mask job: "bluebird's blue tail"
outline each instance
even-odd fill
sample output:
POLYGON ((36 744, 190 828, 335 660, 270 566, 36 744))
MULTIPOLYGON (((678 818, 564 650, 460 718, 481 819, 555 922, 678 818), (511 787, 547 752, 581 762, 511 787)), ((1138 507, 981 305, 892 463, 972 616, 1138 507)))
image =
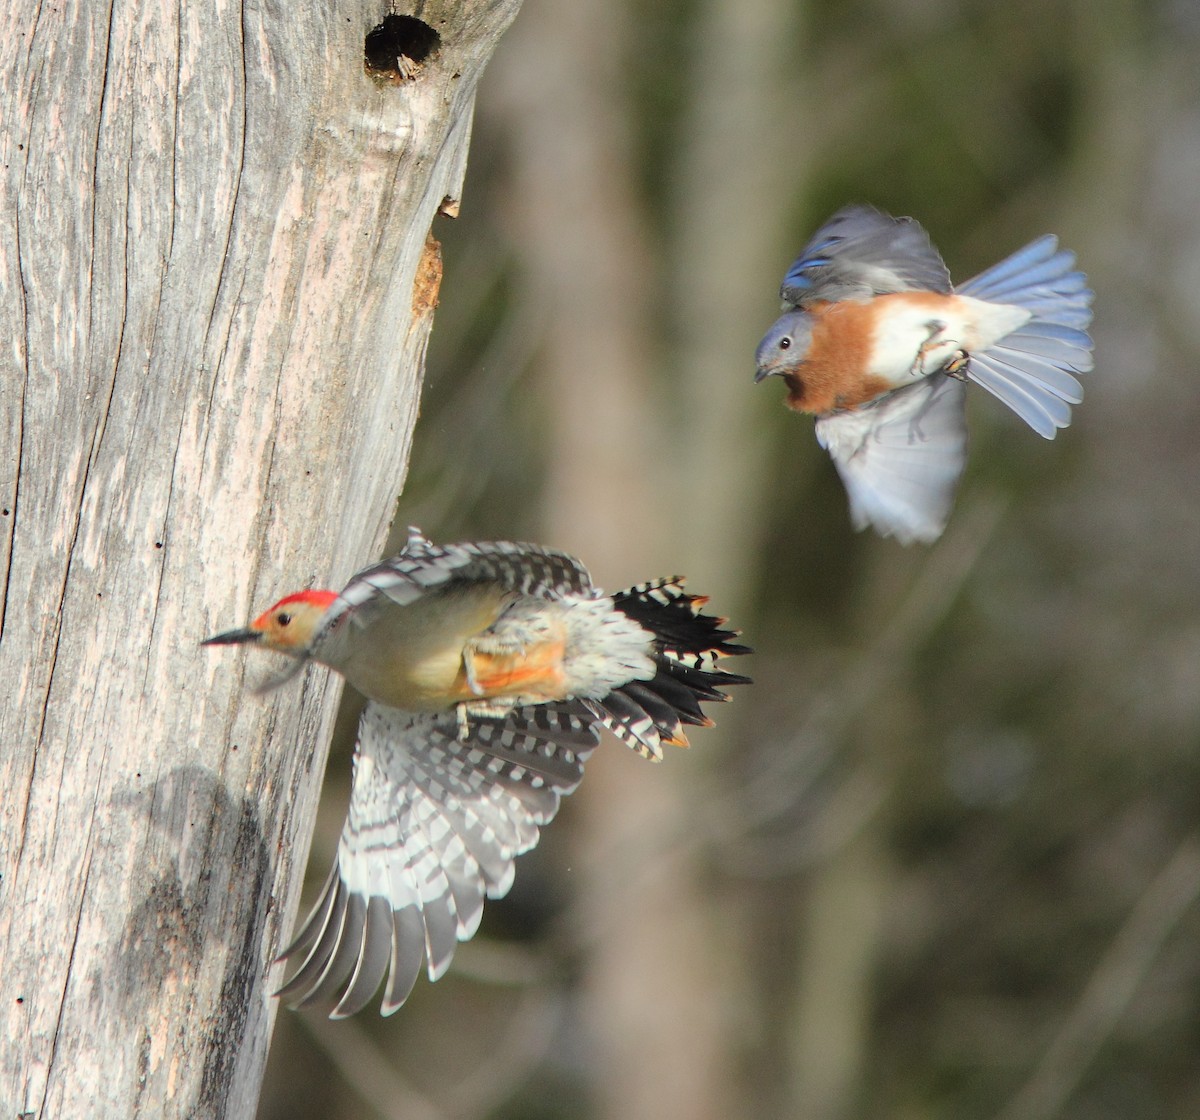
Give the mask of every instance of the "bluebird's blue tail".
POLYGON ((1091 321, 1093 292, 1088 289, 1085 274, 1075 269, 1075 255, 1059 248, 1056 237, 1048 235, 1038 239, 955 290, 959 294, 994 303, 1020 307, 1033 317, 986 350, 972 353, 966 375, 1000 399, 1046 439, 1071 422, 1071 407, 1082 400, 1083 389, 1074 374, 1093 369, 1092 340, 1085 329, 1091 321))

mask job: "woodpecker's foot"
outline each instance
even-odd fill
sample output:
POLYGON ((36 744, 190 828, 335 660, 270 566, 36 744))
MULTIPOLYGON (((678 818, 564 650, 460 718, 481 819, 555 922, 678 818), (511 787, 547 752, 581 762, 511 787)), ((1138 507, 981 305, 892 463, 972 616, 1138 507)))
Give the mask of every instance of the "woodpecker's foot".
POLYGON ((476 651, 472 648, 473 642, 468 642, 463 651, 463 662, 465 681, 470 692, 477 697, 483 695, 483 687, 479 682, 476 664, 476 651))
POLYGON ((486 681, 482 679, 498 660, 522 654, 529 644, 529 635, 520 632, 502 636, 493 629, 468 639, 464 645, 463 652, 464 675, 468 687, 474 696, 484 696, 489 689, 486 681))
POLYGON ((503 719, 508 715, 513 705, 504 701, 467 701, 455 705, 456 735, 458 742, 465 743, 470 739, 472 719, 503 719))
POLYGON ((564 662, 566 655, 566 630, 562 620, 549 615, 540 606, 536 612, 509 610, 487 630, 468 639, 462 649, 464 681, 470 694, 486 702, 503 696, 509 701, 518 696, 527 704, 560 697, 565 689, 564 662))
POLYGON ((460 703, 455 706, 455 715, 457 728, 456 737, 458 742, 463 743, 467 742, 470 734, 470 722, 466 703, 460 703))
POLYGON ((505 719, 515 707, 519 706, 524 702, 537 702, 528 698, 516 697, 500 697, 477 701, 464 701, 457 705, 460 739, 464 737, 469 728, 471 719, 505 719))
POLYGON ((463 650, 463 660, 465 680, 470 691, 476 696, 485 696, 489 686, 483 679, 491 664, 499 658, 508 657, 522 653, 525 644, 520 635, 500 636, 493 629, 466 640, 463 650))

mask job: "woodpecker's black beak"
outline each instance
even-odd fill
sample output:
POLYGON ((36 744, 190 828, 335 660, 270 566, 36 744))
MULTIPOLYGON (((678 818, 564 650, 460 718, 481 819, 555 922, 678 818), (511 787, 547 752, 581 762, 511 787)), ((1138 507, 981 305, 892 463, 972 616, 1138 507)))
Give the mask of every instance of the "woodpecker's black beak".
POLYGON ((201 641, 201 646, 218 645, 244 644, 261 641, 264 632, 248 628, 233 630, 221 633, 201 641))

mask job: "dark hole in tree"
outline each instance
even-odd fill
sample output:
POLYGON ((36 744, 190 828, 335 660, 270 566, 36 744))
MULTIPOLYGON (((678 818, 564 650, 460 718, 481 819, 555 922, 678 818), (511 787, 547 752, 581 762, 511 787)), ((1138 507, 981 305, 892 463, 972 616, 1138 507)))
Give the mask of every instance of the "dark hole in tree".
POLYGON ((364 46, 365 65, 368 72, 405 79, 412 79, 418 75, 424 63, 434 54, 440 45, 440 36, 431 26, 412 16, 390 14, 367 34, 364 46))

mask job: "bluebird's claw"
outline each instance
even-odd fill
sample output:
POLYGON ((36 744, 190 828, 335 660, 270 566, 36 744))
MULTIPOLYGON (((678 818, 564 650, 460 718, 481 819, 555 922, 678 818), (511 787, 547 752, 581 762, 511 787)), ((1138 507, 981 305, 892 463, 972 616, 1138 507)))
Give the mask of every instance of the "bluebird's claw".
POLYGON ((943 368, 942 372, 964 383, 968 381, 965 371, 971 356, 965 351, 959 349, 943 368))

